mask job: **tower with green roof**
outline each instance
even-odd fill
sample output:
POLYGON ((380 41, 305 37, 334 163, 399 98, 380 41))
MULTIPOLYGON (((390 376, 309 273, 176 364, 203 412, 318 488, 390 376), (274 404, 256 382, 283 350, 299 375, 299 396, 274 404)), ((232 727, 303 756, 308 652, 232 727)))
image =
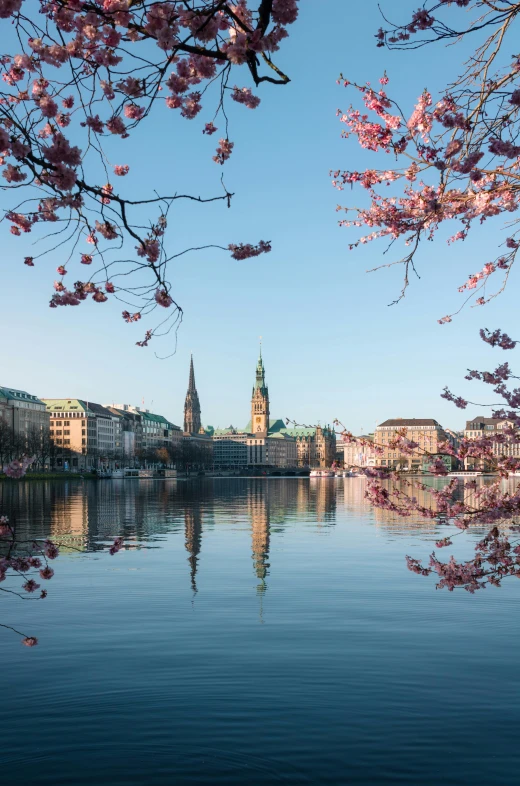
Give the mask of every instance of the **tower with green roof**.
POLYGON ((256 373, 255 384, 252 391, 251 410, 251 419, 252 433, 256 435, 267 435, 269 428, 269 399, 268 388, 265 382, 265 371, 261 351, 261 344, 260 346, 260 353, 256 368, 256 373))

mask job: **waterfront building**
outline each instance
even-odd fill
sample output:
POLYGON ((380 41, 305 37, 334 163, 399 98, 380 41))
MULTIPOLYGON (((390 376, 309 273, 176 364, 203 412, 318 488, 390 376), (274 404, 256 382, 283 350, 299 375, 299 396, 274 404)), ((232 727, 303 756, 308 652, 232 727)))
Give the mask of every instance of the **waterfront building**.
POLYGON ((135 441, 141 443, 136 449, 137 457, 148 463, 158 463, 162 460, 157 457, 157 450, 166 449, 172 462, 179 460, 181 453, 181 445, 183 433, 180 427, 172 423, 163 416, 152 413, 149 410, 127 404, 114 404, 113 407, 127 418, 132 414, 138 416, 139 422, 135 420, 135 441))
POLYGON ((163 416, 154 414, 146 410, 141 412, 143 433, 142 438, 142 450, 148 452, 162 448, 171 448, 175 453, 180 449, 182 437, 182 432, 180 428, 169 421, 163 416))
POLYGON ((10 387, 0 386, 0 417, 9 428, 13 440, 20 440, 20 448, 24 450, 24 444, 34 432, 48 432, 50 419, 45 403, 36 396, 27 392, 10 387))
POLYGON ((58 468, 86 470, 101 466, 114 466, 114 463, 121 459, 121 417, 99 404, 78 399, 42 399, 50 416, 50 434, 54 447, 54 463, 58 468))
MULTIPOLYGON (((495 436, 504 432, 508 429, 515 428, 515 423, 507 418, 501 419, 478 416, 466 422, 464 433, 464 438, 471 441, 486 436, 495 436)), ((518 435, 518 441, 505 436, 503 442, 493 442, 493 453, 497 458, 512 457, 510 458, 520 459, 520 432, 518 435)), ((489 463, 477 458, 469 457, 464 460, 465 469, 474 470, 487 470, 492 469, 489 463)))
MULTIPOLYGON (((413 418, 409 419, 396 418, 387 420, 375 428, 374 443, 382 449, 382 453, 378 454, 375 461, 376 465, 396 469, 418 471, 426 468, 422 453, 427 452, 429 456, 426 462, 429 466, 433 459, 440 454, 439 444, 450 441, 450 437, 438 422, 432 418, 420 419, 413 418), (403 434, 406 439, 418 443, 418 447, 413 455, 409 455, 400 451, 389 444, 399 434, 403 434)), ((450 469, 455 465, 449 457, 443 457, 450 469)))
POLYGON ((133 463, 132 459, 141 453, 142 449, 142 422, 141 415, 137 412, 133 412, 128 409, 128 405, 124 405, 120 408, 113 406, 106 406, 110 411, 121 417, 121 430, 122 452, 126 463, 133 463))
POLYGON ((285 433, 295 438, 297 450, 297 463, 299 467, 318 468, 330 467, 336 458, 336 435, 334 429, 330 425, 324 426, 319 425, 315 427, 297 427, 289 429, 285 429, 285 433))
POLYGON ((288 429, 283 419, 270 417, 270 401, 262 355, 260 351, 251 398, 251 419, 243 429, 237 429, 231 426, 226 429, 211 429, 214 445, 214 460, 216 468, 274 467, 285 468, 330 466, 335 460, 335 450, 336 439, 334 431, 330 426, 319 426, 307 429, 288 429))
POLYGON ((248 450, 247 446, 248 434, 231 426, 223 429, 214 429, 212 434, 214 467, 218 469, 234 470, 246 467, 248 464, 248 450))
POLYGON ((373 448, 374 434, 369 435, 362 435, 355 437, 356 442, 344 442, 340 440, 336 445, 336 459, 340 465, 345 468, 354 467, 362 467, 375 466, 376 462, 376 455, 373 448), (366 444, 362 445, 356 440, 363 440, 366 444))

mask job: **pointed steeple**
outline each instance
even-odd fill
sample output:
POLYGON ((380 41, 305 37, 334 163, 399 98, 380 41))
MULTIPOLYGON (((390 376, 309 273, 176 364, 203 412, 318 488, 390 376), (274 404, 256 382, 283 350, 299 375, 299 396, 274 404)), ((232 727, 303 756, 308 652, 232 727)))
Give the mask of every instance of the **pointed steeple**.
POLYGON ((194 366, 193 361, 193 356, 191 356, 190 364, 189 381, 188 389, 185 401, 184 412, 184 432, 192 434, 198 434, 201 428, 201 409, 195 382, 194 366))
POLYGON ((191 355, 190 365, 189 382, 188 391, 192 391, 190 392, 196 391, 195 380, 194 370, 193 359, 193 355, 191 355))

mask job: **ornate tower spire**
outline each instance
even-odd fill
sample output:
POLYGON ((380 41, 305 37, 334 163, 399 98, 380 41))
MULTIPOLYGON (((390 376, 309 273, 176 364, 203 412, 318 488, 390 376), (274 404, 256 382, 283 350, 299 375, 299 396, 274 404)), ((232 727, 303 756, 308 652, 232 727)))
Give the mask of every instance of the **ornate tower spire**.
POLYGON ((188 390, 186 396, 184 410, 184 432, 192 434, 198 434, 201 428, 201 410, 197 391, 195 383, 195 376, 194 371, 193 356, 191 356, 188 390))
POLYGON ((265 382, 265 371, 261 351, 261 343, 260 345, 260 353, 256 368, 256 373, 255 384, 252 391, 251 412, 251 423, 252 433, 260 435, 267 435, 269 428, 269 399, 268 388, 265 382))

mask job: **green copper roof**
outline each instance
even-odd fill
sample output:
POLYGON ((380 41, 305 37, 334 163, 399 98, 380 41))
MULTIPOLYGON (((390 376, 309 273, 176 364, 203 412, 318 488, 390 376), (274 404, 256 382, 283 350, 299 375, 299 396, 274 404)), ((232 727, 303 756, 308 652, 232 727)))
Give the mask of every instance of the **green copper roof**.
POLYGON ((43 403, 45 403, 48 411, 50 412, 61 411, 77 411, 88 412, 90 411, 86 402, 78 399, 43 399, 43 403))
MULTIPOLYGON (((275 418, 271 418, 269 421, 269 434, 276 432, 279 432, 285 429, 285 423, 283 419, 275 418)), ((254 432, 252 432, 252 424, 250 419, 243 431, 250 434, 254 432)))
POLYGON ((314 436, 316 432, 316 428, 310 427, 295 427, 297 428, 286 429, 286 433, 293 437, 314 436))
POLYGON ((16 389, 3 386, 0 386, 0 398, 22 400, 26 400, 41 404, 43 402, 37 397, 24 391, 16 389))
POLYGON ((169 429, 174 428, 180 428, 173 424, 164 417, 153 413, 140 411, 139 415, 140 414, 144 422, 145 421, 150 421, 161 425, 169 429))

